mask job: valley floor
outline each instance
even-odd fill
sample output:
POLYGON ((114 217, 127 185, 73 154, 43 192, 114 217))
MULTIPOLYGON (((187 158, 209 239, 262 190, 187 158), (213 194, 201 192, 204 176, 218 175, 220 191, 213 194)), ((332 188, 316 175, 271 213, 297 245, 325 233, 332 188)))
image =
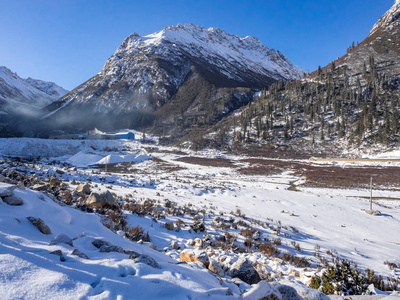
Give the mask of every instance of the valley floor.
POLYGON ((241 258, 247 258, 263 279, 293 286, 304 299, 323 299, 324 295, 306 287, 315 275, 321 276, 327 264, 337 257, 353 261, 362 270, 370 269, 385 277, 400 278, 400 209, 399 162, 375 161, 343 162, 333 161, 283 160, 237 156, 210 150, 197 152, 130 141, 107 141, 45 140, 25 139, 0 139, 0 171, 4 176, 0 189, 7 189, 13 183, 35 179, 35 185, 15 189, 14 194, 25 202, 22 206, 11 206, 0 202, 0 294, 9 299, 25 298, 94 299, 148 299, 152 298, 183 299, 241 297, 253 287, 248 283, 230 278, 232 265, 241 258), (98 211, 89 210, 85 212, 79 200, 66 202, 63 193, 55 194, 50 191, 51 183, 56 177, 73 196, 78 183, 89 183, 92 192, 110 191, 117 200, 128 226, 139 226, 150 235, 150 243, 145 240, 131 241, 112 219, 98 211), (181 263, 181 254, 185 252, 197 254, 202 251, 208 256, 207 265, 215 263, 217 271, 211 272, 199 263, 181 263), (43 235, 26 220, 30 216, 41 218, 49 227, 53 234, 43 235), (104 239, 126 251, 100 252, 92 243, 97 239, 104 239), (62 233, 73 239, 73 246, 66 244, 49 245, 53 238, 62 233), (366 213, 370 208, 369 176, 374 176, 373 197, 373 209, 380 212, 379 216, 366 213), (150 259, 143 263, 129 259, 129 251, 153 258, 158 263, 155 267, 150 259), (274 246, 274 253, 256 249, 260 243, 274 246), (63 263, 50 251, 61 250, 66 259, 63 263), (88 255, 88 260, 72 254, 74 248, 88 255), (37 191, 38 187, 47 183, 47 191, 37 191), (285 253, 292 256, 287 262, 282 258, 285 253), (197 238, 202 240, 200 247, 192 241, 197 238), (204 223, 204 228, 196 230, 199 223, 204 223))

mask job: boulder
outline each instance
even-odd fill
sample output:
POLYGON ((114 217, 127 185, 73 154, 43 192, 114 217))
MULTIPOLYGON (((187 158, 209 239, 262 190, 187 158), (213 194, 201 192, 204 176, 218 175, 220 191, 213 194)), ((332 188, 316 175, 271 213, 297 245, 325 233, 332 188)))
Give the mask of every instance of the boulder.
POLYGON ((204 267, 208 268, 209 264, 209 258, 206 252, 205 251, 195 250, 191 250, 187 249, 187 250, 182 251, 180 255, 181 260, 185 262, 192 262, 204 267))
POLYGON ((89 259, 89 258, 85 253, 81 252, 77 249, 74 249, 71 254, 82 258, 85 259, 89 259))
POLYGON ((77 192, 81 192, 85 194, 90 194, 91 192, 89 184, 82 184, 82 183, 78 185, 76 189, 77 192))
POLYGON ((291 269, 288 274, 288 275, 296 277, 300 277, 300 272, 296 270, 292 269, 291 269))
POLYGON ((17 185, 17 189, 18 188, 21 190, 25 190, 25 186, 23 182, 19 182, 17 185))
POLYGON ((10 197, 4 197, 2 198, 4 202, 10 205, 14 206, 18 206, 23 204, 23 200, 21 198, 13 196, 8 196, 10 197))
POLYGON ((0 188, 0 197, 4 198, 5 197, 9 197, 13 195, 13 191, 18 187, 16 186, 10 186, 6 187, 0 188))
POLYGON ((32 187, 33 190, 40 191, 46 191, 48 189, 48 185, 46 184, 38 184, 40 185, 36 185, 32 187))
POLYGON ((144 254, 141 254, 137 256, 131 255, 130 258, 131 259, 136 263, 143 263, 150 266, 150 267, 159 269, 160 267, 156 260, 149 256, 144 254))
POLYGON ((172 241, 171 244, 172 249, 177 249, 175 250, 180 249, 180 247, 177 241, 172 241))
POLYGON ((216 260, 212 259, 209 258, 209 264, 208 269, 212 272, 222 277, 223 275, 224 277, 224 272, 221 266, 216 260))
POLYGON ((0 182, 5 182, 6 178, 4 175, 0 174, 0 182))
POLYGON ((86 205, 93 208, 100 208, 108 204, 109 205, 113 205, 115 204, 115 200, 112 194, 107 190, 107 191, 99 193, 92 192, 86 201, 86 205))
POLYGON ((197 238, 193 241, 195 242, 194 247, 198 249, 202 249, 203 247, 203 241, 199 238, 197 238))
POLYGON ((124 249, 122 247, 114 245, 109 242, 105 240, 99 239, 95 239, 92 243, 97 249, 98 247, 100 252, 105 252, 107 253, 112 252, 125 253, 124 249))
POLYGON ((278 290, 265 281, 261 281, 257 284, 254 284, 251 289, 242 295, 242 299, 251 300, 282 300, 282 296, 278 290))
POLYGON ((65 261, 65 258, 61 250, 56 250, 49 253, 52 254, 59 256, 60 260, 61 261, 65 261))
POLYGON ((49 245, 56 245, 62 243, 69 244, 67 245, 73 246, 73 240, 64 234, 60 234, 60 235, 55 236, 51 242, 50 241, 49 245))
POLYGON ((99 252, 103 252, 107 253, 112 252, 125 253, 123 248, 119 246, 113 245, 104 245, 100 247, 99 252))
POLYGON ((303 298, 299 296, 299 295, 296 290, 296 289, 290 286, 284 285, 277 283, 272 283, 273 286, 279 291, 282 296, 282 300, 302 300, 303 298))
MULTIPOLYGON (((299 281, 289 280, 280 280, 279 283, 274 283, 271 285, 275 285, 278 289, 278 285, 282 285, 291 287, 295 289, 297 293, 302 299, 309 300, 331 300, 328 296, 321 292, 317 290, 310 288, 299 281)), ((291 298, 289 299, 297 300, 297 298, 295 299, 291 298)))
POLYGON ((111 243, 105 240, 101 239, 94 239, 96 240, 92 241, 92 243, 96 248, 100 248, 104 245, 111 246, 109 245, 113 245, 111 243))
POLYGON ((172 231, 174 229, 174 225, 173 222, 166 222, 165 224, 165 228, 168 230, 172 231))
POLYGON ((37 227, 38 230, 42 233, 47 235, 52 233, 50 229, 44 222, 42 219, 33 217, 27 217, 27 218, 33 225, 37 227))
POLYGON ((62 170, 60 169, 57 169, 56 172, 57 174, 62 175, 66 173, 62 170))
POLYGON ((253 266, 251 262, 247 259, 243 257, 240 257, 230 268, 230 272, 231 278, 235 278, 236 277, 249 284, 254 284, 259 283, 261 279, 258 273, 253 266))

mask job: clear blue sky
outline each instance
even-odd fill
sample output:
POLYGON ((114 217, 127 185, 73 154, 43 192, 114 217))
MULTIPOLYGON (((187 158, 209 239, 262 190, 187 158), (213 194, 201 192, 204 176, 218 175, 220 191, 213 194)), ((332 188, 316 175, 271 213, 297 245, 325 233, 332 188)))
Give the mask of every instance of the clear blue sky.
POLYGON ((362 41, 368 34, 373 25, 393 4, 394 0, 251 0, 244 1, 228 0, 144 0, 138 1, 108 0, 0 0, 0 64, 8 67, 21 76, 53 81, 68 89, 72 89, 98 73, 102 68, 105 62, 128 35, 134 32, 144 35, 161 30, 166 26, 175 25, 179 23, 190 23, 206 27, 218 27, 229 33, 243 37, 248 35, 257 37, 267 46, 281 51, 294 63, 305 68, 313 70, 344 54, 348 46, 354 41, 362 41))

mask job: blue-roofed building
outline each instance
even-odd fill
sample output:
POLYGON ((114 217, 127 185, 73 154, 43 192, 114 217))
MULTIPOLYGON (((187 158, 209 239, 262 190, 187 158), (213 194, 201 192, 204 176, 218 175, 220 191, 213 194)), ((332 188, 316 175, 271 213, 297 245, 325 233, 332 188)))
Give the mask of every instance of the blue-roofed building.
POLYGON ((135 139, 135 135, 134 133, 129 131, 130 132, 124 132, 116 133, 115 136, 116 139, 124 139, 133 140, 135 139))

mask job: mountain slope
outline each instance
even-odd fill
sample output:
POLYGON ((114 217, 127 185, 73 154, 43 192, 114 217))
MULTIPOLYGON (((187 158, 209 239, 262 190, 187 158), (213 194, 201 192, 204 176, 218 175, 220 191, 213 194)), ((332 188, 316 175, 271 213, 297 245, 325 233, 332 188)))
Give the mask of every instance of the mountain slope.
POLYGON ((350 51, 344 56, 340 58, 336 64, 338 66, 346 65, 349 70, 349 74, 355 74, 363 72, 364 62, 367 64, 372 56, 376 64, 377 71, 383 71, 392 74, 400 74, 400 0, 396 0, 392 7, 378 20, 371 30, 369 36, 356 47, 350 51))
POLYGON ((51 103, 69 92, 52 82, 48 82, 31 78, 23 79, 6 67, 2 66, 0 69, 0 112, 14 112, 16 113, 21 112, 28 113, 33 110, 37 110, 51 103))
MULTIPOLYGON (((115 53, 105 64, 101 72, 83 84, 78 87, 48 108, 48 117, 56 111, 57 119, 72 111, 79 112, 85 111, 85 115, 94 113, 105 114, 111 113, 120 115, 140 112, 155 113, 177 96, 179 90, 191 79, 195 77, 202 81, 208 82, 216 91, 221 88, 230 89, 230 93, 238 94, 237 88, 246 88, 241 92, 249 94, 253 88, 262 88, 280 79, 288 80, 300 78, 305 70, 291 64, 289 60, 280 52, 266 47, 258 39, 251 37, 240 38, 216 28, 206 28, 189 24, 168 27, 161 31, 142 37, 135 33, 127 37, 115 53)), ((183 113, 193 103, 187 103, 186 107, 174 107, 167 117, 183 113)), ((201 94, 205 92, 200 86, 194 93, 201 94)), ((192 102, 201 101, 198 97, 192 97, 192 102)), ((212 101, 209 96, 208 105, 212 101)))
POLYGON ((261 92, 259 97, 239 113, 225 120, 205 133, 187 136, 194 148, 197 145, 227 145, 226 140, 239 147, 243 145, 246 152, 251 151, 248 145, 253 143, 255 152, 265 155, 300 157, 321 156, 346 156, 364 149, 380 149, 388 147, 398 147, 400 143, 400 31, 400 0, 396 0, 394 4, 379 20, 372 29, 368 37, 358 45, 348 49, 348 53, 325 67, 317 70, 297 81, 273 84, 266 90, 261 92), (272 148, 260 147, 264 143, 272 148), (203 137, 200 142, 198 136, 203 137))

